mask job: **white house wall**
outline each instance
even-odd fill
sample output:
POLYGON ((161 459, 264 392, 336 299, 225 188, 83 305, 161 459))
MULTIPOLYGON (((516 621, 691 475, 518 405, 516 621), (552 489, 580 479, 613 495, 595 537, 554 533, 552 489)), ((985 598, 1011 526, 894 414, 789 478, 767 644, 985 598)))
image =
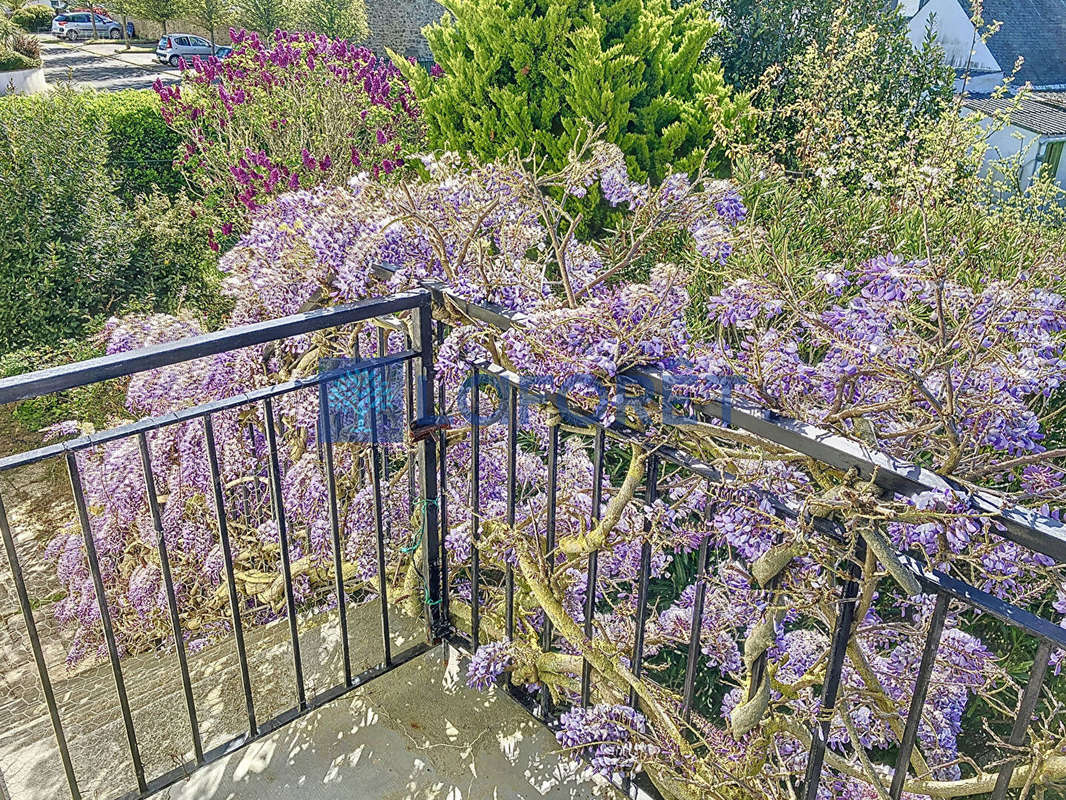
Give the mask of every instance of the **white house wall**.
MULTIPOLYGON (((1018 171, 1002 177, 1014 188, 1027 186, 1033 174, 1037 155, 1039 134, 1011 124, 1000 127, 1000 123, 982 114, 981 126, 986 130, 986 140, 988 147, 982 167, 982 175, 986 175, 995 168, 997 172, 1002 172, 999 166, 1018 166, 1018 171), (1002 165, 995 164, 1001 160, 1007 162, 1002 165)), ((967 117, 976 112, 969 109, 963 109, 962 116, 967 117)))
MULTIPOLYGON (((987 46, 979 38, 975 41, 973 25, 967 14, 956 0, 930 0, 908 23, 908 38, 916 48, 923 41, 929 20, 933 17, 933 27, 937 34, 939 44, 944 48, 946 62, 957 69, 969 68, 973 71, 1001 71, 1005 67, 998 64, 987 46)), ((1013 65, 1005 65, 1008 70, 1013 69, 1013 65)))

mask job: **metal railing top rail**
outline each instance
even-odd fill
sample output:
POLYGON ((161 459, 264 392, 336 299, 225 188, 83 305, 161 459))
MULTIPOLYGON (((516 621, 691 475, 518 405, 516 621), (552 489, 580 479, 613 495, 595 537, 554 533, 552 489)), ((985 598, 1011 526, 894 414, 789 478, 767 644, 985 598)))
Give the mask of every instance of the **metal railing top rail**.
MULTIPOLYGON (((917 464, 902 461, 843 436, 763 408, 733 401, 729 404, 730 425, 844 471, 855 469, 860 478, 871 481, 884 491, 907 497, 930 491, 950 489, 968 497, 972 509, 1002 526, 1001 535, 1029 549, 1051 557, 1059 563, 1066 563, 1066 523, 1028 509, 1012 507, 1002 497, 991 491, 963 485, 917 464)), ((452 307, 473 319, 488 323, 502 330, 531 321, 528 314, 512 311, 492 303, 476 303, 463 298, 442 282, 424 279, 419 285, 432 293, 434 304, 452 307)), ((640 367, 626 370, 619 374, 661 396, 667 386, 662 370, 656 368, 640 367)), ((722 419, 723 405, 721 400, 693 402, 693 410, 709 419, 722 419)))
POLYGON ((170 425, 190 421, 222 411, 280 396, 302 389, 319 386, 335 380, 338 376, 371 371, 414 359, 419 353, 412 350, 405 350, 378 358, 366 359, 356 365, 347 366, 340 370, 295 379, 194 406, 160 416, 144 418, 124 425, 50 444, 14 455, 0 457, 0 473, 16 468, 39 462, 58 455, 93 447, 140 433, 145 433, 170 425))
POLYGON ((0 379, 0 404, 15 402, 162 367, 337 326, 341 326, 416 308, 427 303, 431 297, 427 291, 417 289, 381 298, 373 298, 350 304, 325 308, 231 328, 60 366, 0 379))
MULTIPOLYGON (((1066 629, 1048 620, 929 566, 913 556, 903 553, 897 553, 900 562, 917 580, 924 591, 930 594, 945 593, 956 599, 1009 625, 1026 631, 1038 639, 1066 650, 1066 629)), ((660 445, 654 449, 664 462, 671 463, 713 483, 729 483, 733 477, 698 458, 668 445, 660 445)), ((849 535, 843 525, 835 520, 815 516, 809 520, 814 529, 838 542, 847 542, 849 535)), ((638 432, 615 421, 609 425, 595 424, 610 438, 623 444, 644 443, 638 432)), ((759 495, 767 500, 779 516, 801 519, 802 510, 788 500, 768 491, 758 491, 759 495)), ((519 376, 494 364, 475 364, 476 369, 499 377, 513 387, 519 386, 519 376)), ((566 400, 559 394, 526 389, 531 398, 545 403, 558 405, 566 400)))

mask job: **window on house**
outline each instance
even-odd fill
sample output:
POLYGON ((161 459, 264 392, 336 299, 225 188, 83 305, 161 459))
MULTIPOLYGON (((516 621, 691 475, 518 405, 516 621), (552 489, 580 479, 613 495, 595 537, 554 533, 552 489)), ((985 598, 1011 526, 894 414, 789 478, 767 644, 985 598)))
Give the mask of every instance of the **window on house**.
POLYGON ((1052 179, 1057 175, 1061 161, 1065 142, 1061 141, 1047 143, 1041 167, 1042 176, 1052 179))

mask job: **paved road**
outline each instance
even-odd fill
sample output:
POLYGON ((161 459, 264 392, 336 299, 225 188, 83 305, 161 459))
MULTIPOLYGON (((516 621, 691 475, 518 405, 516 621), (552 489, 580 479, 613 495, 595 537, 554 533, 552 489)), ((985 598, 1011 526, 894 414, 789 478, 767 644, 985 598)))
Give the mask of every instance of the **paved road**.
POLYGON ((165 83, 176 83, 179 79, 178 71, 174 70, 130 63, 124 59, 99 52, 99 45, 91 49, 85 45, 75 45, 58 41, 53 37, 45 35, 40 37, 42 56, 48 83, 53 86, 69 82, 78 88, 94 88, 102 90, 137 89, 150 88, 157 78, 162 78, 165 83))

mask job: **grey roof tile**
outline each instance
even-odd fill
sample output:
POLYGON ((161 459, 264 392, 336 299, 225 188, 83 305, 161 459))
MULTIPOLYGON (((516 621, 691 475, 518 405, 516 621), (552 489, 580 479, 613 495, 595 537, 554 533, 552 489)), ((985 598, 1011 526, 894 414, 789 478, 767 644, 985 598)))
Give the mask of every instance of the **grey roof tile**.
MULTIPOLYGON (((1045 93, 1034 93, 1023 98, 966 98, 965 105, 969 108, 991 115, 996 113, 1010 110, 1010 117, 1013 124, 1044 135, 1066 135, 1066 106, 1043 101, 1039 98, 1045 93)), ((1055 95, 1062 94, 1066 99, 1066 93, 1049 93, 1055 95)))
MULTIPOLYGON (((987 24, 995 20, 1004 23, 999 31, 988 40, 988 47, 1006 74, 1011 72, 1018 56, 1024 57, 1024 63, 1017 76, 1018 85, 1028 81, 1036 88, 1045 87, 1066 88, 1066 0, 984 0, 983 17, 987 24)), ((972 12, 970 0, 956 0, 969 16, 972 12)))

